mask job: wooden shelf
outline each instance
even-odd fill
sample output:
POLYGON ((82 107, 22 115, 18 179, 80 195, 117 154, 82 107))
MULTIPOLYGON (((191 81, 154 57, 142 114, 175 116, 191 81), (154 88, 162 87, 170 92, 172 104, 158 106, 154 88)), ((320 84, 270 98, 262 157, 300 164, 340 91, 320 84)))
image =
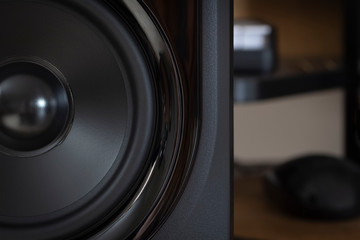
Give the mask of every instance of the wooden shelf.
POLYGON ((340 61, 329 58, 321 59, 306 59, 301 58, 297 59, 290 59, 281 61, 276 71, 272 73, 264 74, 243 74, 235 73, 234 78, 234 102, 239 103, 285 96, 295 94, 322 90, 339 87, 342 87, 344 83, 342 70, 340 61))
POLYGON ((277 53, 280 60, 277 71, 270 74, 250 76, 236 73, 234 79, 234 98, 235 102, 244 102, 258 100, 332 88, 337 87, 342 87, 343 83, 343 75, 340 67, 335 68, 330 70, 325 68, 307 71, 301 71, 296 67, 308 61, 312 65, 325 63, 335 56, 339 59, 343 58, 344 49, 344 2, 341 0, 320 0, 316 1, 306 0, 294 0, 290 1, 286 0, 234 0, 234 19, 259 19, 269 24, 275 28, 276 32, 277 53))

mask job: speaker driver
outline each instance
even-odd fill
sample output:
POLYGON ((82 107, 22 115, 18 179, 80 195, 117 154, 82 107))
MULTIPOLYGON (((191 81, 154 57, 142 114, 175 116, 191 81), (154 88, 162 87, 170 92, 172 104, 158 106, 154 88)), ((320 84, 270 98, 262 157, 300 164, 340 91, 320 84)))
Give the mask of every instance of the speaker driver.
POLYGON ((164 190, 175 166, 181 128, 181 94, 177 75, 172 56, 160 32, 138 2, 132 1, 117 1, 116 6, 100 1, 35 1, 14 0, 0 2, 0 27, 2 34, 0 43, 0 87, 0 239, 62 239, 85 238, 102 230, 105 225, 115 220, 122 225, 116 229, 121 239, 133 236, 150 214, 164 190), (151 37, 144 29, 144 22, 151 28, 151 37), (144 11, 141 19, 133 15, 140 11, 144 11))

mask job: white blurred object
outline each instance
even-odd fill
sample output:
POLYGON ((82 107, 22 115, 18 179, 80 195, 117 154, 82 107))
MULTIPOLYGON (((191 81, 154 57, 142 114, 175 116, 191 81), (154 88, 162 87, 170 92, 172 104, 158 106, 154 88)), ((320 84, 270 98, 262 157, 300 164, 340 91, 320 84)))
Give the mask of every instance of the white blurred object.
POLYGON ((236 73, 249 72, 268 72, 274 69, 276 64, 276 40, 274 28, 269 24, 257 20, 241 19, 234 20, 234 37, 233 41, 234 45, 234 69, 236 73))

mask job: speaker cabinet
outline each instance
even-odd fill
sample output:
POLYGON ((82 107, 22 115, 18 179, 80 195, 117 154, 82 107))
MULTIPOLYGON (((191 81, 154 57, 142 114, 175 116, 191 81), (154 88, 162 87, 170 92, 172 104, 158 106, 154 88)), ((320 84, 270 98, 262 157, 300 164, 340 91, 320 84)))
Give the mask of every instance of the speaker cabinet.
POLYGON ((232 234, 231 208, 232 174, 232 101, 231 80, 232 2, 227 0, 40 0, 0 0, 0 240, 77 239, 230 239, 232 234))

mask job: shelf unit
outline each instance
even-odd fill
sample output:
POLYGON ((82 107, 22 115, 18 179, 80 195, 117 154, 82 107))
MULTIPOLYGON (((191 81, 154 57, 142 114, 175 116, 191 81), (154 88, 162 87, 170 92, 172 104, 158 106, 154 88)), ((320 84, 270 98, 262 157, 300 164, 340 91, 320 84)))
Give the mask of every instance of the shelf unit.
POLYGON ((266 74, 254 74, 234 73, 234 99, 235 103, 239 103, 262 100, 272 98, 333 88, 344 87, 344 75, 342 69, 344 28, 343 11, 343 1, 339 0, 320 0, 316 1, 306 0, 295 0, 291 1, 283 0, 234 0, 234 15, 235 19, 243 18, 260 19, 269 23, 276 28, 277 36, 277 45, 279 62, 278 67, 274 72, 266 74))

